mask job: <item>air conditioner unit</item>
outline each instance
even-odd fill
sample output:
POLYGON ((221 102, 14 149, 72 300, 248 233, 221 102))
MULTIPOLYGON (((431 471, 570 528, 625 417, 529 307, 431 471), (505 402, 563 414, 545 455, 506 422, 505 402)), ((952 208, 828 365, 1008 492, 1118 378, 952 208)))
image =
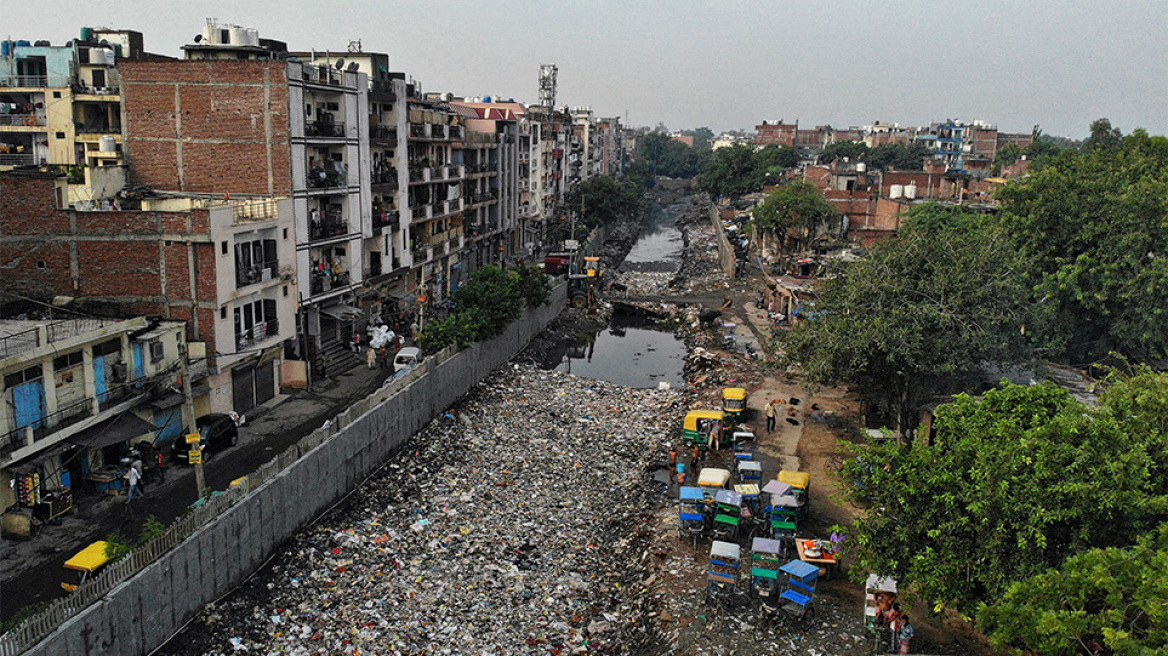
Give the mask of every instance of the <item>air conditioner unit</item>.
POLYGON ((160 341, 154 341, 150 343, 150 348, 151 362, 154 363, 161 361, 164 357, 164 344, 160 341))
POLYGON ((114 382, 126 382, 128 375, 128 369, 125 363, 116 363, 111 366, 111 371, 114 382))

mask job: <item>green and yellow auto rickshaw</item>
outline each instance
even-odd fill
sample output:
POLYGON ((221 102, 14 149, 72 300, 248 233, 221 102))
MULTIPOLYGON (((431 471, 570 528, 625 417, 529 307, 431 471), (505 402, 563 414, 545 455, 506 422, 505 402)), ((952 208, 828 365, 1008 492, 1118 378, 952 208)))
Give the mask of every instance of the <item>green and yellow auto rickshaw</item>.
POLYGON ((682 438, 684 444, 689 445, 697 444, 703 446, 708 446, 712 429, 721 432, 724 420, 724 413, 720 410, 693 410, 688 413, 684 420, 682 438))
POLYGON ((723 391, 723 409, 727 422, 736 424, 744 421, 747 409, 747 391, 743 388, 725 388, 723 391))

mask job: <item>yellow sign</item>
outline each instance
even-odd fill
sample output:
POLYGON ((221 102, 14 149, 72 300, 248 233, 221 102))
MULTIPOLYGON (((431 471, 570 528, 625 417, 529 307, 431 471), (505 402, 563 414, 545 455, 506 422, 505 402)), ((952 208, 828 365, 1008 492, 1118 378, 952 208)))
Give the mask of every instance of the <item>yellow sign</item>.
POLYGON ((189 464, 200 464, 203 462, 202 453, 202 449, 195 448, 190 450, 188 456, 189 464))
POLYGON ((185 442, 189 445, 196 445, 200 442, 201 436, 199 433, 193 433, 185 435, 185 442))

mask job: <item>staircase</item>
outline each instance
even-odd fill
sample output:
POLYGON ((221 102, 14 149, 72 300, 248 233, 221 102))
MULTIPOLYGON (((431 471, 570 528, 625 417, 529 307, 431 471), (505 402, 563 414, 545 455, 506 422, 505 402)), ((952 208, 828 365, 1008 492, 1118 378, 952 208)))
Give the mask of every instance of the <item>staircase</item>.
POLYGON ((323 362, 327 377, 335 377, 365 363, 364 359, 354 354, 348 344, 334 340, 323 344, 318 353, 316 371, 320 371, 319 363, 323 362))

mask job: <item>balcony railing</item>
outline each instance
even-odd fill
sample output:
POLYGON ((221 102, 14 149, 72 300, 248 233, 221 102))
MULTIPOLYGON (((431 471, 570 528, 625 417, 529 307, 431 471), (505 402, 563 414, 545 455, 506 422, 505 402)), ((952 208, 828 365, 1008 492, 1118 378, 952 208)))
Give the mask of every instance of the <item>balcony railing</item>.
POLYGON ((374 208, 372 215, 372 224, 374 229, 396 226, 398 222, 400 214, 396 211, 374 208))
POLYGON ((82 134, 121 134, 121 126, 112 126, 108 124, 88 124, 76 123, 75 128, 76 132, 82 134))
POLYGON ((42 88, 49 87, 53 88, 69 86, 70 77, 66 76, 33 76, 9 75, 7 76, 0 76, 0 87, 11 87, 42 88))
POLYGON ((277 260, 273 260, 268 262, 257 263, 249 265, 240 265, 237 261, 236 266, 236 277, 237 289, 250 285, 268 281, 278 276, 278 271, 279 265, 277 260))
POLYGON ((309 240, 319 240, 328 239, 348 234, 348 227, 347 222, 338 220, 324 220, 320 222, 309 225, 309 240))
MULTIPOLYGON (((50 414, 45 415, 29 426, 11 430, 0 436, 0 454, 4 454, 25 446, 26 439, 30 434, 34 443, 46 437, 95 415, 93 408, 94 397, 89 397, 68 405, 50 414)), ((143 392, 144 383, 152 382, 151 377, 142 377, 131 381, 110 385, 107 390, 98 396, 98 412, 105 411, 135 393, 143 392)))
POLYGON ((342 72, 329 66, 315 66, 307 65, 302 67, 302 76, 304 81, 320 84, 339 86, 343 83, 343 76, 342 72))
POLYGON ((376 185, 391 185, 395 190, 398 186, 398 173, 396 168, 389 167, 374 171, 371 175, 371 184, 376 185))
POLYGON ((307 175, 306 180, 306 184, 309 189, 343 188, 347 186, 347 183, 340 172, 334 171, 310 170, 307 175))
POLYGON ((393 146, 397 145, 397 129, 394 127, 376 124, 369 125, 369 135, 371 140, 375 140, 383 144, 393 146))
POLYGON ((278 319, 271 319, 256 324, 250 329, 236 335, 236 342, 239 350, 246 349, 273 337, 279 336, 279 323, 278 319))
POLYGON ((392 82, 389 80, 370 80, 370 91, 377 94, 384 96, 388 95, 388 99, 391 103, 396 100, 396 95, 393 89, 392 82))
POLYGON ((310 283, 312 295, 318 294, 349 285, 349 272, 326 273, 313 270, 310 283))
POLYGON ((118 95, 120 91, 119 87, 115 86, 104 86, 100 87, 90 86, 78 83, 73 85, 74 90, 76 94, 81 95, 114 96, 118 95))
POLYGON ((46 116, 42 114, 0 114, 0 126, 42 126, 46 124, 46 116))
POLYGON ((422 139, 427 138, 428 135, 424 124, 412 123, 410 125, 410 137, 413 138, 422 139))
POLYGON ((306 123, 305 128, 305 136, 310 137, 341 138, 345 138, 345 124, 331 121, 311 121, 306 123))
POLYGON ((410 169, 410 183, 416 183, 423 182, 428 180, 428 174, 430 169, 426 167, 418 167, 410 169))
POLYGON ((266 200, 251 200, 238 203, 233 206, 233 224, 273 220, 277 218, 279 214, 277 201, 268 199, 266 200))

